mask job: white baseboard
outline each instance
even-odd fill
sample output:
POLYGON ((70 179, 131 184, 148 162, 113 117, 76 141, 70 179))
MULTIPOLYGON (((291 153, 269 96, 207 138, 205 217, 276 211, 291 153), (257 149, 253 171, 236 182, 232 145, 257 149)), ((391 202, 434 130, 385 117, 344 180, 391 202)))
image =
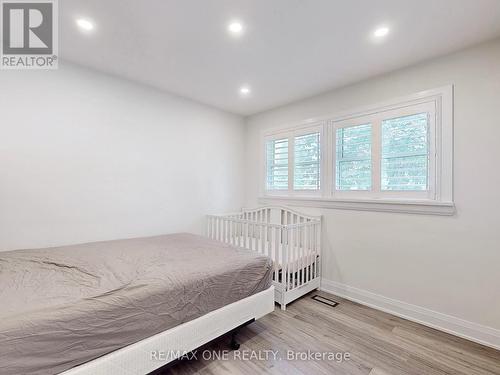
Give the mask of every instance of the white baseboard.
POLYGON ((500 330, 468 321, 411 304, 389 298, 364 290, 326 279, 322 279, 320 289, 338 296, 400 317, 448 333, 500 350, 500 330))

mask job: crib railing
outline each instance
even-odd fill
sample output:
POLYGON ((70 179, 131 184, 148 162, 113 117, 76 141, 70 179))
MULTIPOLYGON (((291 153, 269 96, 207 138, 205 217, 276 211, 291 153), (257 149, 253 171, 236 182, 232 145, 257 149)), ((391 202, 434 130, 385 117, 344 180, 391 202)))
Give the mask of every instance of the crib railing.
POLYGON ((284 207, 263 207, 255 209, 245 209, 238 213, 219 215, 208 215, 207 237, 238 247, 254 251, 270 257, 274 261, 273 280, 278 287, 284 292, 299 288, 313 280, 319 280, 320 274, 321 224, 321 218, 317 217, 304 215, 284 207))

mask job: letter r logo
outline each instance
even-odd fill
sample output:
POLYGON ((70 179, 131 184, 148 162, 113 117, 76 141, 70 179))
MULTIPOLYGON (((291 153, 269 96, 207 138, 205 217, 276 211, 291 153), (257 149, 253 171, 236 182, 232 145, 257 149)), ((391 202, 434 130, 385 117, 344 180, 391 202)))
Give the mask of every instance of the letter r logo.
POLYGON ((53 4, 49 2, 16 2, 2 1, 3 54, 17 54, 15 55, 30 54, 47 55, 53 53, 53 4))

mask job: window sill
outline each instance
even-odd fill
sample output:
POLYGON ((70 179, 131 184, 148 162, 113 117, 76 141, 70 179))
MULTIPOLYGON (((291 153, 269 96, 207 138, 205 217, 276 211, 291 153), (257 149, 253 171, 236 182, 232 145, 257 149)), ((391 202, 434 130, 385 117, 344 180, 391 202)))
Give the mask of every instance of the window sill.
POLYGON ((390 212, 420 214, 434 215, 451 216, 455 214, 455 206, 453 202, 442 202, 426 200, 409 200, 387 199, 374 199, 370 200, 366 199, 355 200, 347 199, 332 199, 316 197, 301 197, 277 196, 267 195, 258 198, 260 204, 275 204, 310 207, 351 210, 365 211, 390 212))

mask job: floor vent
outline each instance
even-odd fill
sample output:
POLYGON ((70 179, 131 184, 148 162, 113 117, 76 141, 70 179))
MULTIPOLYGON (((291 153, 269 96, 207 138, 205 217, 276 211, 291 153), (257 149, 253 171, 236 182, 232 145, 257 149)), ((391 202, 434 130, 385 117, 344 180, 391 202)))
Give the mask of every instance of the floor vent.
POLYGON ((311 298, 316 301, 327 305, 332 307, 336 307, 339 303, 330 299, 323 297, 319 295, 315 295, 311 298))

